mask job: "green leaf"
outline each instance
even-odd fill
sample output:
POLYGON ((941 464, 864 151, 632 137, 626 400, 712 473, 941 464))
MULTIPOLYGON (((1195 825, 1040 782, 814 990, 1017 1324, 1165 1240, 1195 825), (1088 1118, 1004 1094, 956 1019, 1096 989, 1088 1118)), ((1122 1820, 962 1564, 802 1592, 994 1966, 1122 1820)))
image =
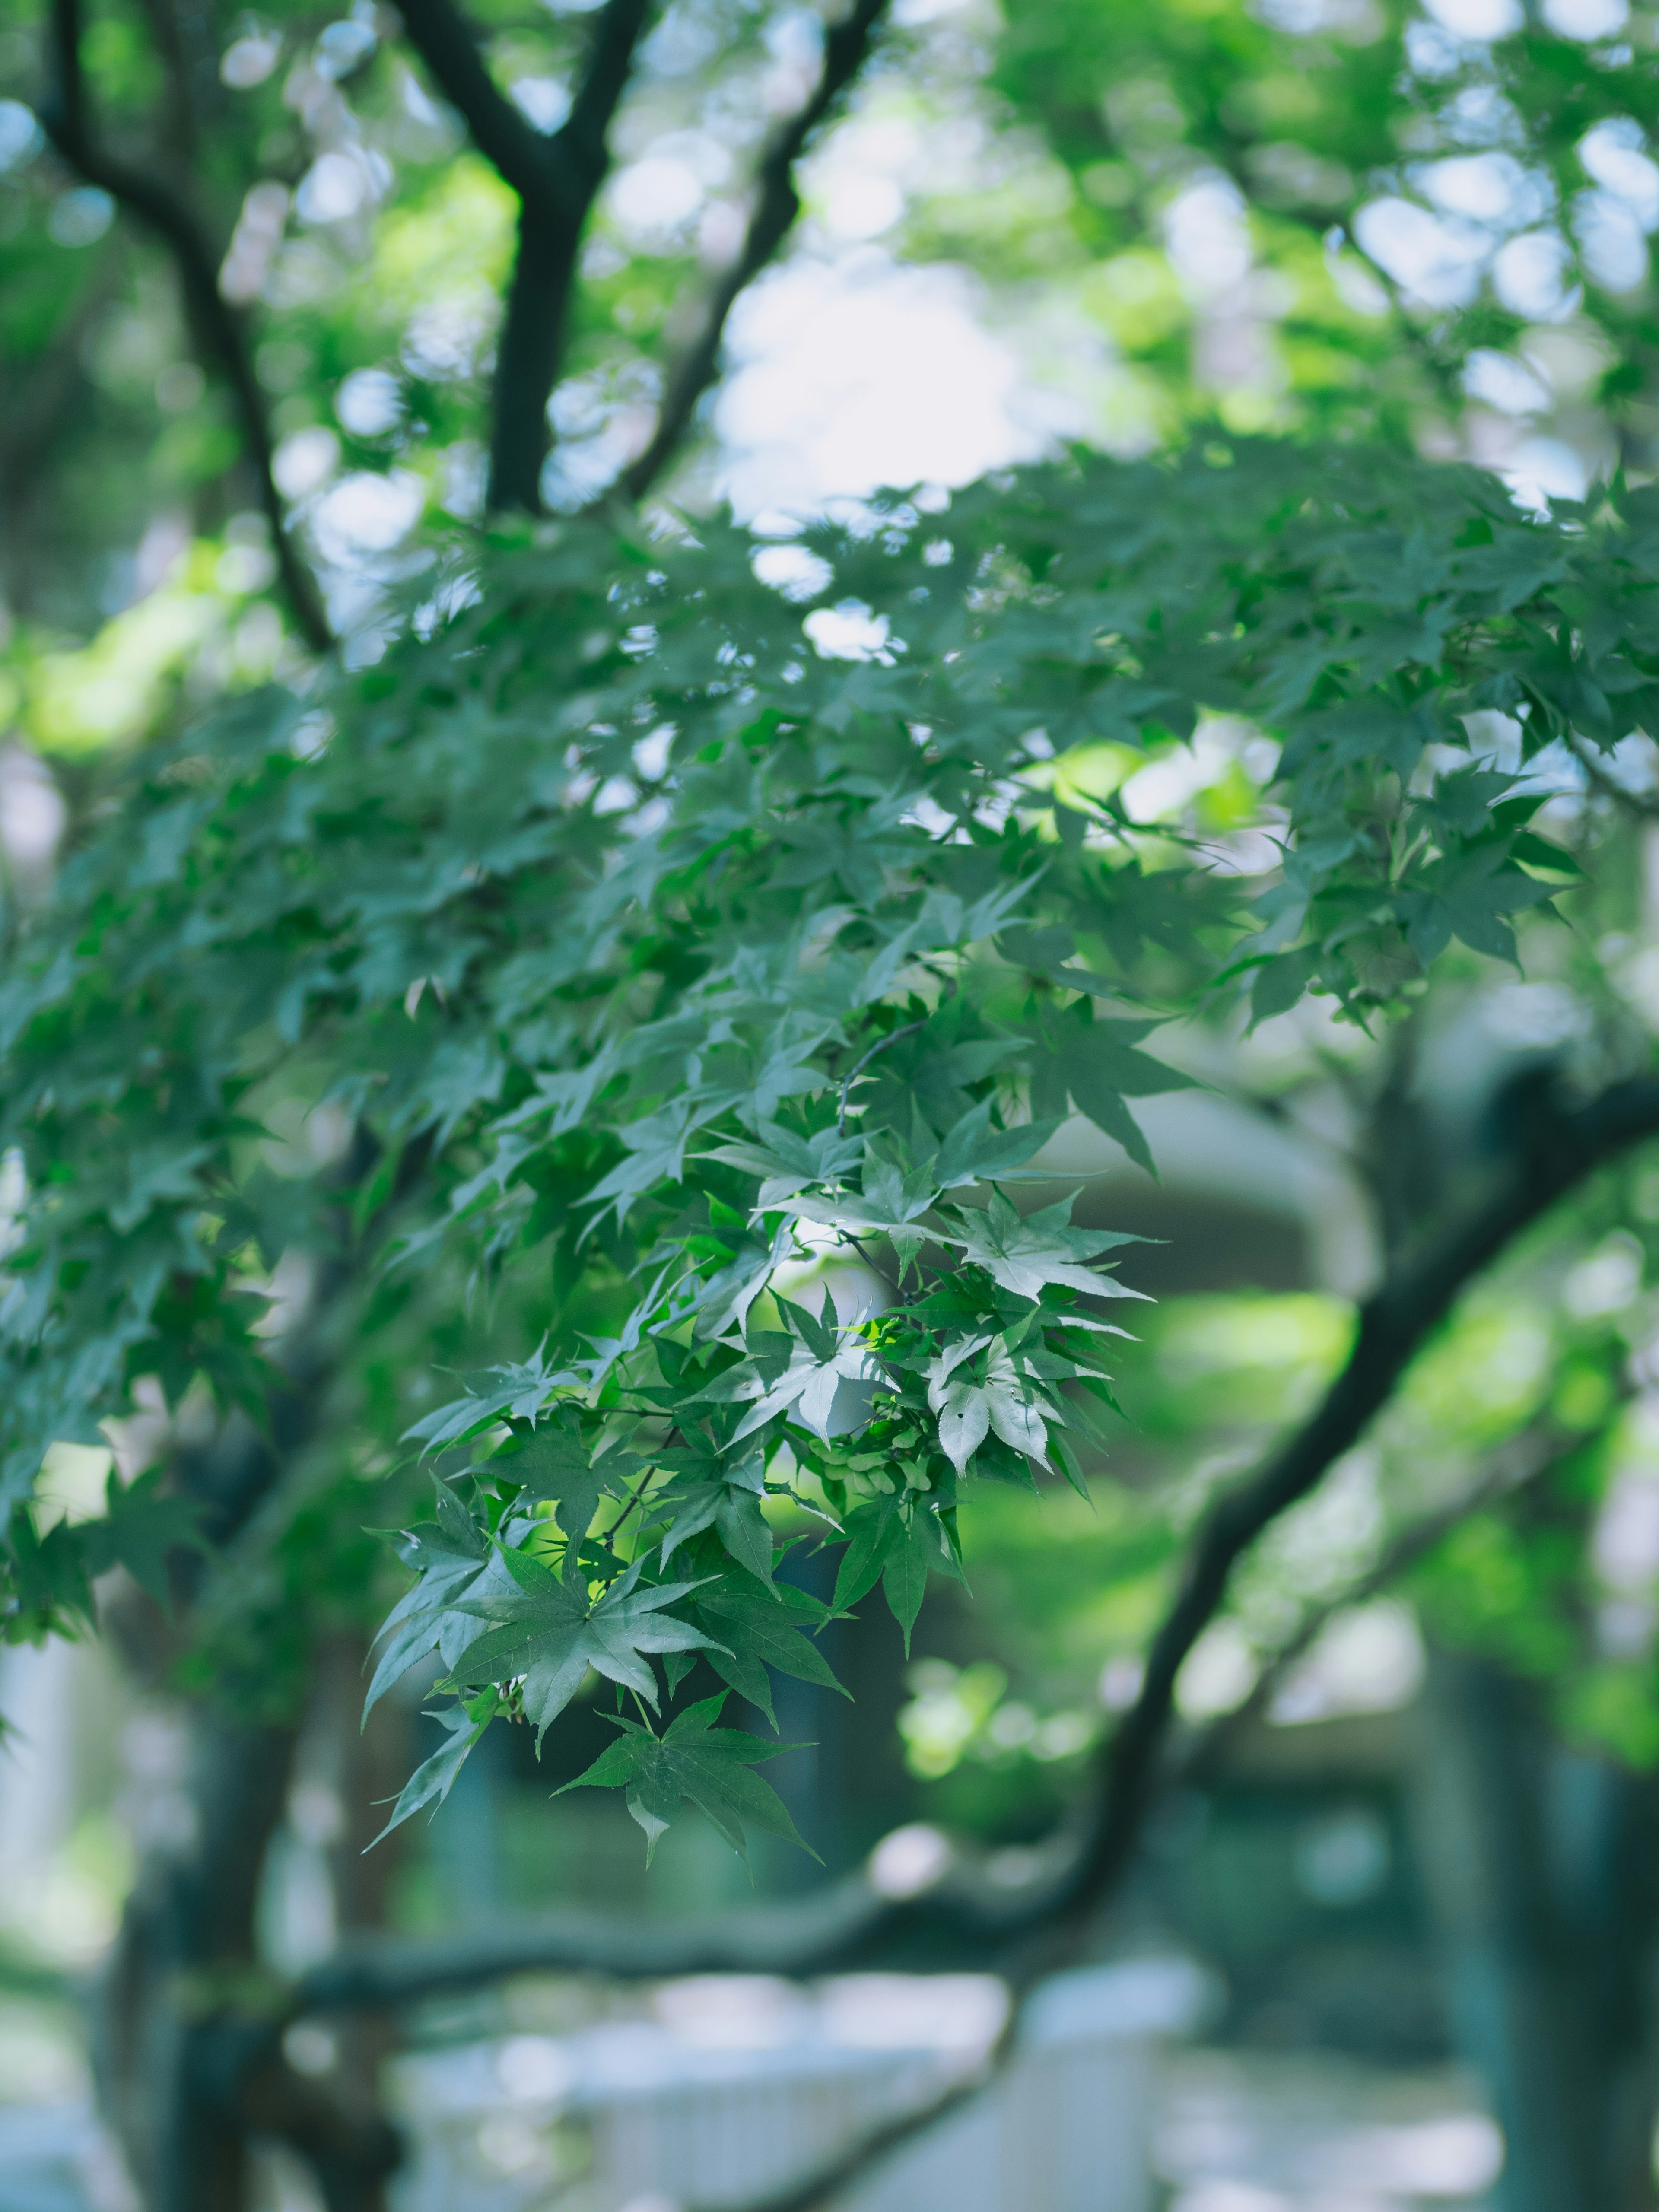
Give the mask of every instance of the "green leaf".
POLYGON ((1082 1263, 1125 1243, 1146 1241, 1127 1233, 1079 1230, 1069 1225, 1073 1199, 1068 1198, 1022 1218, 1001 1193, 994 1189, 983 1213, 954 1206, 947 1211, 955 1228, 940 1231, 940 1240, 958 1248, 967 1263, 985 1267, 998 1284, 1021 1297, 1037 1300, 1048 1286, 1072 1288, 1097 1297, 1143 1297, 1082 1263))
POLYGON ((434 1453, 479 1431, 501 1417, 533 1421, 553 1388, 578 1382, 581 1378, 568 1371, 549 1371, 539 1352, 531 1362, 507 1364, 487 1370, 484 1389, 476 1389, 469 1382, 465 1397, 442 1406, 404 1431, 404 1441, 421 1441, 424 1454, 434 1453))
POLYGON ((677 1547, 711 1526, 716 1528, 729 1553, 769 1588, 772 1577, 774 1539, 762 1509, 764 1454, 759 1447, 730 1457, 712 1448, 701 1449, 688 1446, 659 1455, 659 1462, 676 1474, 672 1484, 651 1499, 651 1518, 657 1521, 665 1510, 673 1516, 659 1554, 665 1569, 677 1547))
POLYGON ((989 1127, 990 1101, 983 1101, 970 1110, 947 1133, 931 1167, 936 1189, 943 1190, 977 1182, 1006 1177, 1029 1160, 1061 1126, 1060 1117, 1026 1123, 1012 1129, 993 1130, 989 1127))
POLYGON ((866 1139, 858 1132, 840 1135, 832 1125, 805 1138, 767 1120, 759 1122, 759 1141, 726 1141, 696 1157, 721 1162, 763 1178, 757 1202, 757 1211, 770 1209, 811 1185, 827 1185, 837 1182, 860 1163, 866 1139))
POLYGON ((496 1700, 492 1697, 456 1708, 428 1712, 426 1717, 438 1720, 450 1733, 450 1741, 416 1768, 396 1802, 392 1816, 368 1848, 371 1849, 416 1812, 431 1803, 434 1811, 446 1800, 467 1756, 483 1735, 495 1711, 496 1700))
POLYGON ((606 1477, 645 1463, 627 1455, 611 1455, 597 1468, 591 1462, 575 1413, 567 1407, 542 1425, 517 1449, 500 1453, 474 1471, 523 1486, 519 1506, 556 1500, 555 1522, 570 1542, 573 1555, 592 1525, 600 1498, 610 1486, 606 1477))
POLYGON ((584 1787, 623 1787, 629 1812, 647 1836, 648 1865, 658 1841, 687 1802, 696 1807, 747 1863, 746 1823, 812 1852, 798 1833, 787 1809, 770 1786, 748 1771, 755 1763, 804 1746, 769 1743, 744 1732, 714 1727, 727 1693, 723 1692, 679 1713, 660 1738, 637 1722, 618 1719, 623 1734, 585 1772, 554 1794, 584 1787))
POLYGON ((839 1565, 832 1603, 834 1612, 842 1613, 873 1587, 881 1576, 890 1551, 902 1540, 903 1531, 900 1516, 901 1498, 893 1496, 881 1498, 853 1511, 844 1524, 848 1541, 839 1565))
POLYGON ((143 1589, 166 1608, 170 1602, 167 1562, 174 1550, 209 1551, 201 1530, 204 1508, 198 1502, 183 1497, 158 1494, 164 1471, 159 1467, 142 1474, 124 1487, 112 1468, 106 1480, 105 1520, 87 1524, 82 1530, 88 1573, 94 1577, 117 1564, 125 1567, 143 1589))
POLYGON ((767 1669, 771 1668, 799 1680, 850 1695, 838 1681, 809 1632, 830 1617, 823 1605, 783 1583, 774 1583, 772 1597, 762 1597, 740 1579, 724 1576, 697 1591, 690 1607, 711 1635, 730 1648, 710 1650, 708 1659, 717 1673, 776 1726, 767 1669))
POLYGON ((495 1625, 463 1654, 457 1668, 471 1683, 498 1682, 522 1675, 524 1711, 538 1729, 538 1744, 580 1686, 589 1667, 656 1705, 658 1686, 646 1655, 709 1648, 712 1638, 662 1610, 698 1587, 692 1582, 638 1588, 644 1562, 638 1560, 590 1607, 586 1590, 559 1577, 528 1553, 503 1548, 501 1555, 518 1592, 468 1599, 463 1607, 495 1625))
POLYGON ((884 1593, 890 1611, 902 1628, 906 1657, 909 1657, 911 1632, 925 1595, 929 1568, 937 1550, 925 1510, 918 1506, 908 1522, 897 1522, 897 1532, 886 1548, 882 1579, 884 1593))
POLYGON ((436 1645, 451 1667, 482 1632, 478 1621, 457 1609, 488 1573, 493 1558, 487 1532, 477 1524, 446 1482, 434 1474, 431 1477, 436 1494, 437 1523, 404 1531, 398 1543, 399 1558, 418 1577, 377 1632, 374 1644, 383 1646, 366 1697, 363 1720, 390 1686, 436 1645))
POLYGON ((796 1345, 784 1373, 769 1384, 756 1379, 757 1401, 732 1432, 732 1443, 759 1430, 780 1413, 792 1411, 805 1426, 824 1438, 836 1395, 843 1382, 856 1384, 879 1381, 884 1370, 857 1330, 839 1331, 831 1302, 826 1297, 827 1320, 819 1323, 780 1299, 780 1309, 807 1340, 796 1345))
POLYGON ((1157 1024, 1091 1015, 1087 1001, 1079 1001, 1070 1012, 1042 1026, 1038 1035, 1049 1059, 1039 1089, 1042 1096, 1068 1093, 1078 1109, 1150 1172, 1156 1172, 1146 1138, 1123 1102, 1127 1099, 1203 1086, 1193 1077, 1169 1066, 1136 1048, 1157 1024))

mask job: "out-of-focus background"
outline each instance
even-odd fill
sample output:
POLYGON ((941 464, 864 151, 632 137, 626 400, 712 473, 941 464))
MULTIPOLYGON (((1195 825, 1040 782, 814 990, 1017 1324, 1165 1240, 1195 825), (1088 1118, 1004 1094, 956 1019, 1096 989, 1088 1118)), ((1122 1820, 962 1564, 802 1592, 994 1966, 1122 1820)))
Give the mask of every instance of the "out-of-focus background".
MULTIPOLYGON (((1579 2007, 1605 2036, 1606 2125, 1635 2131, 1630 2206, 1650 2201, 1659 1407, 1647 1346, 1659 1170, 1635 1172, 1517 1255, 1462 1310, 1373 1434, 1251 1560, 1180 1684, 1187 1777, 1082 1979, 1061 1989, 989 2118, 919 2156, 944 2162, 872 2183, 913 2207, 1012 2176, 999 2201, 1181 2212, 1555 2211, 1550 2144, 1509 2141, 1579 2007), (1491 1483, 1490 1504, 1408 1558, 1390 1551, 1401 1516, 1491 1483), (1565 1439, 1544 1481, 1502 1459, 1547 1412, 1565 1439), (1298 1622, 1308 1645, 1224 1729, 1298 1622)), ((898 0, 891 40, 801 172, 805 212, 781 259, 738 303, 725 370, 669 489, 692 512, 723 499, 772 542, 781 580, 800 520, 899 483, 940 495, 1069 441, 1151 453, 1206 427, 1338 436, 1379 429, 1497 471, 1522 505, 1654 473, 1659 381, 1649 235, 1659 227, 1659 14, 1622 0, 898 0)), ((1309 1407, 1349 1343, 1389 1211, 1428 1213, 1482 1150, 1485 1114, 1506 1076, 1572 1053, 1610 1005, 1643 1031, 1659 1022, 1652 832, 1619 849, 1594 983, 1562 931, 1525 975, 1471 957, 1431 1000, 1391 1093, 1378 1047, 1316 1011, 1255 1031, 1165 1033, 1165 1055, 1211 1081, 1149 1116, 1156 1183, 1085 1124, 1055 1139, 1050 1164, 1076 1176, 1079 1217, 1157 1240, 1123 1278, 1155 1296, 1122 1352, 1121 1440, 1085 1501, 983 1492, 963 1512, 971 1593, 936 1585, 908 1659, 884 1611, 828 1635, 854 1703, 781 1683, 779 1721, 808 1747, 770 1771, 831 1875, 874 1855, 878 1878, 901 1890, 959 1849, 1014 1881, 1072 1803, 1088 1754, 1132 1698, 1175 1559, 1207 1498, 1309 1407), (1365 1147, 1390 1111, 1415 1128, 1409 1188, 1390 1190, 1365 1147)), ((222 215, 221 294, 246 311, 274 438, 273 475, 349 658, 377 651, 377 620, 422 533, 479 512, 479 419, 511 228, 511 200, 373 0, 328 9, 107 0, 84 29, 108 135, 189 158, 222 215)), ((222 386, 198 362, 190 312, 165 249, 44 143, 49 24, 23 0, 0 14, 0 830, 9 882, 48 878, 89 763, 171 725, 225 688, 294 675, 304 659, 222 386)), ((519 1974, 410 2008, 397 2022, 394 2098, 419 2158, 393 2186, 403 2212, 665 2212, 653 2145, 711 2200, 766 2178, 744 2172, 757 2128, 808 2151, 996 2033, 1001 1995, 968 1954, 906 1956, 802 1989, 766 1977, 621 1987, 597 1975, 519 1974)), ((114 2212, 127 2186, 94 2119, 86 1992, 143 1853, 191 1819, 177 1696, 135 1686, 105 1646, 56 1643, 0 1654, 0 2212, 114 2212)), ((647 44, 585 252, 581 318, 544 489, 553 509, 576 507, 617 475, 648 433, 664 333, 732 250, 755 147, 811 88, 823 20, 812 6, 675 0, 647 44)), ((488 1738, 432 1822, 375 1863, 374 1914, 408 1933, 453 1933, 577 1904, 643 1921, 738 1905, 749 1877, 711 1828, 677 1827, 648 1875, 623 1806, 598 1793, 549 1802, 608 1739, 579 1712, 539 1767, 523 1730, 488 1738)), ((361 1648, 342 1609, 307 1663, 285 1819, 260 1879, 261 1943, 269 1970, 289 1975, 325 1957, 341 1932, 361 1648)), ((1108 744, 1067 767, 1138 821, 1232 838, 1271 763, 1224 718, 1148 764, 1108 744)), ((569 104, 574 0, 479 6, 491 67, 538 128, 556 128, 569 104)), ((271 1173, 299 1176, 326 1157, 326 1114, 272 1107, 271 1173)), ((761 1898, 787 1899, 823 1878, 763 1839, 752 1855, 761 1898)), ((47 1488, 65 1513, 102 1488, 106 1459, 64 1448, 47 1488)), ((418 1690, 387 1710, 386 1771, 422 1748, 418 1690)), ((295 2212, 315 2200, 275 2152, 261 2172, 267 2204, 295 2212)), ((867 611, 817 617, 825 653, 857 652, 867 611)), ((290 2035, 290 2058, 314 2073, 334 2063, 326 2026, 290 2035)), ((186 1444, 198 1409, 156 1405, 186 1444)))

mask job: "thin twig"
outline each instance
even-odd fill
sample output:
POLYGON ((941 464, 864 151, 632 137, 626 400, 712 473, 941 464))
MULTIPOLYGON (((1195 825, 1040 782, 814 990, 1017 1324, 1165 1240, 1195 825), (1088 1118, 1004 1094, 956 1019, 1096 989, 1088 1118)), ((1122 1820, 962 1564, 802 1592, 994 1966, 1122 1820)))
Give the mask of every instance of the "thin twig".
POLYGON ((52 89, 38 116, 44 131, 60 156, 88 183, 106 193, 155 233, 171 250, 199 342, 229 385, 240 423, 245 451, 254 471, 283 587, 297 624, 312 650, 325 653, 334 642, 314 580, 288 534, 286 513, 275 483, 270 428, 242 319, 219 291, 217 257, 191 210, 159 179, 111 158, 94 143, 82 62, 79 0, 53 0, 49 43, 52 61, 52 89))
POLYGON ((1584 771, 1592 788, 1643 820, 1659 820, 1659 793, 1633 791, 1616 780, 1575 730, 1569 727, 1565 733, 1567 745, 1584 771))
POLYGON ((615 1538, 636 1506, 641 1503, 656 1470, 653 1465, 646 1468, 629 1497, 623 1511, 605 1532, 602 1540, 614 1547, 615 1538))
POLYGON ((842 1086, 836 1127, 837 1135, 844 1133, 845 1119, 850 1088, 854 1081, 873 1060, 901 1039, 922 1029, 929 1018, 925 1017, 896 1029, 877 1041, 849 1072, 842 1086))
POLYGON ((793 171, 810 137, 830 115, 866 61, 888 0, 857 0, 848 16, 826 33, 823 70, 813 94, 776 132, 760 161, 756 180, 756 203, 741 248, 731 268, 713 285, 697 334, 671 371, 654 432, 644 452, 623 472, 617 489, 637 500, 653 483, 681 443, 700 399, 715 380, 726 322, 735 301, 777 252, 800 211, 793 171))

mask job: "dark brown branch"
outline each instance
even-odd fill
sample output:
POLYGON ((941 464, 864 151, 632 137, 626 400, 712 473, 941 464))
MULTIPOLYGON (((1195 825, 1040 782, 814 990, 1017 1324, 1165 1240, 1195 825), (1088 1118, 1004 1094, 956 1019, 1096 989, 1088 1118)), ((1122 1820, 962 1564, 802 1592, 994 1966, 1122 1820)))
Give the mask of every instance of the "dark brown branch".
POLYGON ((1210 1513, 1190 1558, 1182 1587, 1152 1645, 1140 1695, 1107 1746, 1101 1762, 1100 1821, 1056 1907, 1073 1923, 1099 1906, 1127 1870, 1152 1801, 1179 1669, 1224 1599, 1234 1566, 1267 1528, 1313 1490, 1329 1468, 1357 1443, 1464 1285, 1595 1168, 1636 1142, 1659 1133, 1659 1077, 1642 1077, 1618 1083, 1579 1107, 1563 1106, 1548 1087, 1515 1089, 1505 1102, 1512 1123, 1509 1158, 1486 1200, 1418 1260, 1395 1267, 1362 1309, 1354 1346, 1343 1370, 1310 1421, 1252 1480, 1223 1498, 1210 1513))
MULTIPOLYGON (((1507 1502, 1529 1489, 1594 1439, 1581 1433, 1567 1434, 1547 1418, 1497 1447, 1476 1479, 1453 1498, 1411 1521, 1397 1533, 1372 1568, 1333 1598, 1310 1608, 1292 1636, 1273 1651, 1248 1696, 1204 1727, 1175 1765, 1174 1778, 1183 1785, 1200 1781, 1219 1763, 1240 1730, 1265 1713, 1288 1673, 1306 1656, 1337 1614, 1379 1595, 1430 1554, 1463 1522, 1487 1507, 1507 1502)), ((1616 1402, 1622 1407, 1629 1395, 1620 1392, 1616 1402)))
POLYGON ((410 38, 440 89, 465 119, 474 143, 520 199, 517 252, 496 357, 488 504, 492 510, 540 511, 540 476, 549 442, 547 405, 558 372, 583 228, 609 167, 606 132, 629 79, 632 59, 650 9, 650 0, 608 0, 597 18, 587 64, 569 117, 556 134, 538 132, 491 78, 473 30, 451 0, 405 0, 401 11, 410 38))
POLYGON ((830 117, 864 64, 888 0, 857 0, 848 16, 827 33, 822 75, 813 95, 775 135, 761 160, 756 179, 756 203, 740 252, 733 264, 713 287, 698 333, 671 371, 654 433, 647 447, 622 475, 619 487, 634 499, 641 496, 658 477, 684 438, 700 399, 715 380, 726 321, 738 298, 775 254, 797 218, 800 205, 793 179, 793 167, 814 131, 830 117))
POLYGON ((410 40, 447 101, 461 117, 476 147, 521 200, 559 196, 563 180, 554 138, 538 131, 489 75, 475 33, 450 0, 405 0, 399 11, 410 40))
MULTIPOLYGON (((928 2099, 879 2123, 802 2178, 763 2198, 749 2200, 738 2212, 819 2212, 853 2184, 861 2180, 891 2154, 982 2096, 1007 2068, 1018 2048, 1018 1990, 1012 1990, 1008 2017, 993 2045, 968 2071, 956 2073, 928 2099)), ((724 2212, 724 2208, 692 2208, 690 2212, 724 2212)))
POLYGON ((314 580, 293 546, 272 471, 273 454, 266 414, 241 319, 219 292, 218 258, 191 209, 165 184, 107 155, 94 141, 81 58, 79 0, 53 0, 49 42, 52 64, 52 89, 39 116, 43 129, 57 152, 79 175, 132 213, 158 236, 172 252, 198 341, 230 387, 240 420, 245 451, 254 470, 285 594, 301 632, 314 652, 326 652, 333 642, 314 580))

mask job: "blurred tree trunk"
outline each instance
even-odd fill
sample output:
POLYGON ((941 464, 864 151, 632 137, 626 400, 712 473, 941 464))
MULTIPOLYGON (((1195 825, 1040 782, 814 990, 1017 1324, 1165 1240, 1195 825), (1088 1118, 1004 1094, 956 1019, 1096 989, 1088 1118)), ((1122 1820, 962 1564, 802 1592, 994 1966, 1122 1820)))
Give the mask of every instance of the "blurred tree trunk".
POLYGON ((119 2136, 134 2179, 150 2212, 241 2212, 247 2196, 247 2136, 240 2110, 240 2075, 251 2054, 233 2014, 250 1996, 258 1883, 268 1841, 283 1813, 294 1743, 288 1730, 239 1729, 204 1711, 193 1718, 188 1790, 194 1834, 149 1851, 127 1905, 103 1992, 96 2056, 105 2111, 119 2136))
POLYGON ((1417 1808, 1420 1854, 1447 1963, 1453 2031, 1460 2054, 1487 2082, 1508 2148, 1493 2201, 1501 2212, 1645 2212, 1654 2205, 1651 1963, 1656 1919, 1655 1785, 1614 1765, 1565 1753, 1547 1732, 1531 1691, 1486 1661, 1437 1653, 1431 1668, 1417 1808))
MULTIPOLYGON (((252 2185, 251 2150, 258 2137, 283 2141, 309 2166, 328 2212, 383 2212, 385 2181, 399 2160, 398 2140, 379 2111, 377 2075, 387 2030, 370 2015, 341 2038, 338 2060, 311 2075, 289 2064, 272 2024, 277 1988, 259 1959, 258 1918, 262 1870, 287 1807, 297 1740, 291 1730, 239 1726, 206 1710, 193 1716, 188 1790, 193 1833, 149 1851, 128 1903, 102 1992, 95 2051, 101 2099, 148 2212, 246 2212, 252 2185)), ((380 1876, 336 1905, 338 1919, 360 1923, 377 1910, 380 1876)), ((363 1777, 355 1763, 343 1804, 359 1802, 363 1777)), ((354 1854, 360 1843, 348 1823, 337 1856, 354 1854)))

